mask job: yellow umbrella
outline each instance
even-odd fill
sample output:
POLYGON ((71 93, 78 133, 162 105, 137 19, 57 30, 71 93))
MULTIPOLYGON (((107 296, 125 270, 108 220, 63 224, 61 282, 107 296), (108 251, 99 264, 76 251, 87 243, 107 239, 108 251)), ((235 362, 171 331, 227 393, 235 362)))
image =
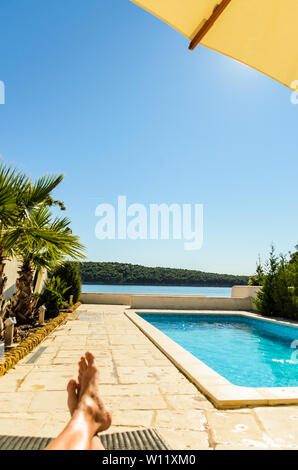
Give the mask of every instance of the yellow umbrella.
POLYGON ((158 17, 180 32, 190 40, 189 48, 193 49, 199 44, 231 57, 260 71, 290 88, 294 81, 298 79, 298 0, 224 0, 220 2, 215 0, 130 0, 158 17))

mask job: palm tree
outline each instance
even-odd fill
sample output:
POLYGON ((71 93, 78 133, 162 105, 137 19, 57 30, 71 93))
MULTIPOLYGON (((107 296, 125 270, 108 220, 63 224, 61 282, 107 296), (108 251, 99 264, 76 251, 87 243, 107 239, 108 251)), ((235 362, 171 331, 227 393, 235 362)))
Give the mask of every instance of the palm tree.
POLYGON ((18 206, 17 201, 19 193, 19 188, 23 187, 25 183, 25 176, 12 167, 0 162, 0 312, 1 314, 3 303, 3 294, 7 279, 4 273, 5 264, 7 259, 12 256, 12 248, 5 238, 6 230, 17 220, 18 212, 18 206))
POLYGON ((4 308, 5 302, 3 298, 3 293, 5 289, 7 278, 4 271, 7 258, 12 257, 12 246, 7 241, 5 237, 6 231, 16 220, 16 216, 18 212, 17 198, 19 193, 18 188, 22 187, 25 181, 25 177, 23 173, 1 162, 0 165, 0 340, 4 331, 4 325, 3 321, 6 313, 4 308))
POLYGON ((62 262, 68 257, 77 260, 84 258, 84 248, 77 236, 73 235, 69 227, 70 221, 66 218, 61 218, 57 217, 52 219, 49 209, 44 205, 31 211, 26 218, 21 221, 18 225, 8 231, 6 235, 8 242, 14 246, 14 251, 16 258, 22 263, 18 272, 19 277, 16 282, 16 292, 11 300, 9 311, 10 314, 17 317, 19 321, 24 322, 31 318, 35 307, 36 303, 33 299, 33 281, 35 269, 40 270, 44 268, 48 270, 62 262))
POLYGON ((35 209, 45 201, 49 205, 58 204, 63 209, 63 203, 53 200, 50 194, 53 190, 63 179, 63 175, 46 175, 40 178, 34 183, 22 172, 15 169, 1 162, 0 165, 0 312, 2 311, 4 302, 3 295, 7 279, 4 272, 6 260, 14 257, 14 246, 11 242, 11 238, 7 237, 7 233, 13 225, 17 224, 29 215, 31 211, 35 209))
POLYGON ((2 163, 0 166, 0 225, 8 225, 13 222, 12 215, 16 209, 16 200, 17 196, 16 185, 16 180, 22 176, 16 172, 16 170, 2 163))

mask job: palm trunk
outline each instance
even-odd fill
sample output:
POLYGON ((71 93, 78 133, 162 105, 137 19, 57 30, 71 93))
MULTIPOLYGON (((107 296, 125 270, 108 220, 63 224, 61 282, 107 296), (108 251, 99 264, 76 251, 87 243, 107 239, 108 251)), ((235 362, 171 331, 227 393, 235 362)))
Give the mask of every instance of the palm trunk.
POLYGON ((4 320, 6 312, 5 307, 5 301, 3 297, 4 292, 7 281, 7 278, 4 273, 6 257, 4 256, 2 248, 0 248, 0 340, 3 340, 4 330, 4 320))
POLYGON ((3 296, 7 280, 7 278, 4 273, 6 257, 4 255, 3 250, 4 249, 0 248, 0 308, 2 312, 3 296))
POLYGON ((29 260, 24 260, 18 272, 18 277, 16 283, 16 291, 11 300, 11 303, 9 309, 11 315, 16 317, 19 323, 22 323, 30 321, 35 304, 32 300, 33 290, 33 270, 31 264, 29 260))

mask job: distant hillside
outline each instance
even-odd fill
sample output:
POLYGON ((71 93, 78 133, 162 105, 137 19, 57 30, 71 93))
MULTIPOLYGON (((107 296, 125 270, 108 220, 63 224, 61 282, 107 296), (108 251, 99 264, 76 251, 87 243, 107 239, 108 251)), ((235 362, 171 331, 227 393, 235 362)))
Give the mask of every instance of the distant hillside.
POLYGON ((83 283, 98 284, 120 284, 143 285, 165 285, 188 286, 230 287, 234 285, 247 285, 249 277, 225 274, 209 273, 193 270, 158 267, 149 267, 138 265, 120 263, 104 262, 83 262, 78 264, 83 283))

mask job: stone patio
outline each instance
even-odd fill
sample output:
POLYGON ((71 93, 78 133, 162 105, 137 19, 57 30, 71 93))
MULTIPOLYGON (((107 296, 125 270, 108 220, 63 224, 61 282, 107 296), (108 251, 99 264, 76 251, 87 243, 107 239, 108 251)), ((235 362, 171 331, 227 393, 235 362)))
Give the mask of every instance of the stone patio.
POLYGON ((124 307, 111 305, 82 305, 71 320, 58 328, 27 357, 0 379, 0 434, 42 436, 54 437, 61 431, 69 416, 66 403, 66 385, 68 380, 77 375, 77 363, 81 354, 88 350, 94 352, 101 369, 101 394, 113 412, 113 424, 108 432, 117 432, 152 427, 156 427, 172 449, 298 449, 298 406, 286 406, 247 408, 238 410, 217 410, 151 342, 123 313, 124 307), (32 363, 35 353, 43 347, 42 354, 32 363))

